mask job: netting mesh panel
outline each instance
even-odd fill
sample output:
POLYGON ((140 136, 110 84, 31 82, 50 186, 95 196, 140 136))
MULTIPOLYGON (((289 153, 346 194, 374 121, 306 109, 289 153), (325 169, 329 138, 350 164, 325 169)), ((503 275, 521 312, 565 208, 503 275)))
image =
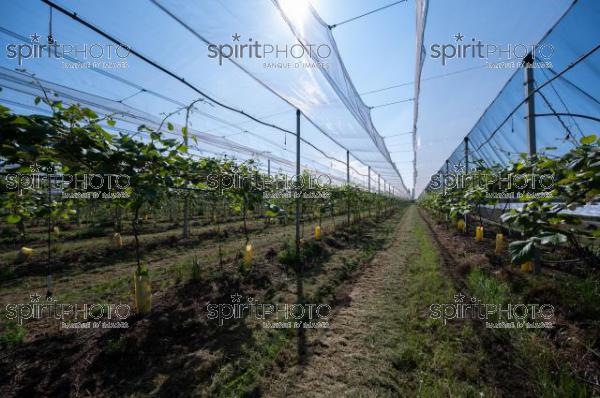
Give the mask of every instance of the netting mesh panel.
POLYGON ((373 125, 369 109, 362 101, 351 81, 340 57, 330 30, 307 2, 296 0, 275 0, 271 3, 263 0, 254 0, 237 3, 235 7, 226 7, 222 2, 190 2, 179 0, 170 1, 156 0, 157 4, 207 44, 239 44, 232 39, 232 34, 239 34, 243 44, 254 43, 248 39, 259 38, 261 43, 276 46, 281 50, 285 49, 286 43, 302 43, 304 52, 298 47, 292 48, 287 44, 288 54, 304 55, 300 57, 281 59, 277 62, 307 65, 326 61, 328 68, 308 67, 277 68, 265 67, 265 59, 244 57, 230 58, 224 62, 231 61, 291 105, 299 110, 321 131, 351 152, 353 156, 368 165, 388 181, 402 190, 407 196, 407 190, 391 159, 383 140, 373 125), (214 15, 222 15, 223 6, 228 10, 227 18, 215 20, 214 15))
MULTIPOLYGON (((535 88, 540 90, 534 93, 537 152, 546 150, 558 155, 563 154, 575 145, 582 136, 598 132, 599 122, 581 116, 599 117, 600 111, 600 53, 597 49, 598 45, 597 22, 600 15, 600 1, 583 0, 574 3, 565 14, 541 41, 539 45, 553 45, 554 52, 550 59, 552 68, 533 68, 535 88)), ((520 153, 528 152, 527 129, 527 104, 522 102, 526 99, 525 69, 518 68, 469 133, 469 156, 470 166, 477 160, 488 166, 496 164, 505 165, 511 160, 516 160, 520 153)), ((450 169, 465 164, 464 144, 460 144, 448 159, 450 169)), ((440 166, 440 172, 445 172, 446 163, 440 166)), ((539 56, 536 62, 543 61, 539 56)))
MULTIPOLYGON (((334 181, 343 182, 346 178, 346 154, 339 144, 350 149, 350 181, 366 187, 367 165, 387 183, 396 186, 396 194, 407 196, 400 177, 376 142, 363 127, 364 115, 349 113, 350 102, 340 101, 336 92, 318 69, 302 71, 303 80, 298 83, 290 73, 284 82, 281 71, 273 71, 290 89, 289 96, 273 95, 271 89, 230 62, 219 63, 207 56, 207 45, 179 22, 147 0, 93 2, 85 3, 68 0, 59 0, 55 3, 130 46, 156 63, 172 71, 217 100, 290 131, 295 131, 295 108, 289 99, 295 96, 304 104, 303 113, 320 116, 323 122, 315 125, 302 120, 302 167, 336 177, 334 181), (318 104, 326 102, 324 94, 338 99, 330 111, 320 110, 318 104), (329 133, 342 130, 343 143, 329 133), (341 116, 351 121, 348 126, 336 122, 341 116), (115 12, 128 18, 114 18, 115 12), (105 13, 109 7, 114 13, 105 13)), ((81 102, 101 113, 127 110, 131 129, 135 131, 134 120, 156 120, 203 97, 189 87, 136 56, 127 57, 128 68, 116 70, 99 68, 72 70, 64 68, 61 61, 55 59, 26 60, 22 68, 47 84, 55 84, 66 102, 81 102)), ((270 158, 273 171, 295 172, 295 136, 251 121, 244 116, 218 106, 209 99, 196 105, 190 120, 193 131, 203 135, 197 153, 234 156, 239 159, 258 158, 264 166, 270 158)), ((285 36, 273 31, 270 38, 276 37, 279 44, 298 42, 276 4, 266 0, 240 3, 234 11, 226 3, 188 4, 184 7, 215 10, 213 17, 203 15, 204 27, 225 43, 231 44, 231 35, 238 32, 245 40, 258 28, 269 31, 268 25, 286 31, 285 36), (221 19, 230 21, 232 25, 226 27, 221 19)), ((0 45, 31 43, 30 34, 38 32, 43 40, 48 30, 49 6, 37 0, 24 0, 23 2, 2 4, 3 11, 18 18, 3 20, 0 26, 0 45)), ((55 9, 53 17, 53 34, 57 41, 77 45, 96 43, 105 44, 111 41, 55 9)), ((15 85, 14 76, 5 72, 15 70, 16 61, 2 58, 3 87, 8 87, 0 93, 0 100, 17 108, 35 113, 31 96, 40 94, 36 85, 15 85), (16 104, 14 95, 21 96, 21 105, 16 104)), ((169 119, 174 125, 183 126, 186 112, 178 112, 169 119)), ((65 62, 84 61, 79 54, 64 58, 65 62)), ((263 43, 270 39, 255 31, 263 43)))
MULTIPOLYGON (((81 104, 95 111, 100 115, 109 115, 120 122, 115 126, 111 126, 105 123, 103 127, 108 130, 129 134, 143 135, 137 131, 138 126, 143 124, 155 129, 161 125, 162 119, 143 111, 119 102, 42 80, 32 78, 25 74, 0 67, 0 84, 5 90, 10 91, 11 101, 1 100, 14 109, 19 108, 25 113, 49 112, 49 108, 30 106, 32 96, 44 96, 44 91, 54 99, 59 100, 66 104, 81 104)), ((210 156, 221 157, 225 155, 240 160, 257 159, 262 161, 260 168, 266 170, 266 160, 270 160, 272 164, 272 171, 290 174, 295 174, 295 162, 270 154, 257 156, 257 149, 238 144, 222 137, 192 129, 189 134, 198 138, 200 145, 190 144, 190 154, 198 156, 210 156)), ((333 184, 343 184, 347 180, 342 172, 323 173, 326 166, 314 160, 314 167, 304 164, 302 170, 329 175, 333 184)), ((181 138, 180 133, 170 131, 163 126, 162 132, 181 138)), ((355 178, 354 183, 367 184, 360 178, 355 178)), ((175 130, 181 126, 175 125, 175 130)))

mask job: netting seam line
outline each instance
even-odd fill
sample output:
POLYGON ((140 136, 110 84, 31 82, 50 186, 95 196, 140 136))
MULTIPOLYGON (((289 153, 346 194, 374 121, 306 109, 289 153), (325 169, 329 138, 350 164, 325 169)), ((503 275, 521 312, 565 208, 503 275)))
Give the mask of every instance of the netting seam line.
MULTIPOLYGON (((126 47, 135 55, 139 58, 179 81, 207 99, 224 108, 243 115, 260 124, 294 135, 297 135, 293 132, 276 125, 264 122, 257 118, 243 111, 230 106, 216 100, 185 80, 185 79, 178 76, 164 67, 151 60, 135 50, 81 18, 74 13, 68 11, 48 0, 41 0, 45 3, 71 18, 84 25, 95 32, 121 46, 126 47)), ((304 141, 309 145, 331 160, 334 160, 345 164, 345 162, 327 155, 311 143, 304 141)), ((331 139, 342 148, 343 146, 331 139)), ((292 104, 288 102, 289 105, 293 106, 292 104)))
MULTIPOLYGON (((209 45, 214 43, 212 43, 201 35, 155 0, 149 0, 160 9, 172 18, 187 30, 199 39, 209 45)), ((296 106, 278 94, 242 66, 231 59, 227 59, 237 67, 253 79, 260 85, 285 102, 294 108, 298 108, 296 106)), ((344 150, 348 150, 341 144, 327 133, 308 117, 305 114, 304 117, 316 128, 333 142, 344 150)), ((295 136, 294 132, 277 127, 279 129, 295 136)), ((322 153, 327 157, 331 159, 345 164, 346 163, 322 153)), ((314 148, 318 150, 313 144, 309 143, 314 148)), ((402 180, 402 179, 398 172, 398 177, 402 180)), ((45 2, 50 0, 41 0, 45 2)), ((241 112, 249 117, 251 116, 241 112)), ((403 182, 402 185, 406 191, 403 182)), ((259 121, 259 123, 265 124, 264 123, 259 121)))
MULTIPOLYGON (((208 45, 215 44, 210 41, 197 32, 166 8, 155 0, 149 0, 156 6, 165 13, 173 19, 192 34, 202 41, 208 45)), ((293 108, 297 108, 294 104, 283 98, 256 77, 242 66, 235 62, 230 59, 228 60, 241 70, 248 75, 259 84, 266 89, 276 96, 281 99, 293 108)), ((328 136, 331 140, 342 148, 345 149, 343 145, 340 144, 332 138, 328 136)), ((287 129, 283 129, 283 131, 290 134, 295 135, 295 133, 287 129)), ((332 159, 338 161, 338 159, 332 159)))
MULTIPOLYGON (((478 65, 480 66, 471 67, 452 72, 436 75, 431 76, 426 78, 422 78, 421 81, 422 82, 438 79, 462 73, 473 70, 486 68, 488 65, 478 65)), ((367 95, 380 92, 385 91, 392 89, 411 85, 415 83, 414 81, 409 81, 411 82, 406 82, 368 91, 361 92, 360 95, 367 95)))
MULTIPOLYGON (((155 0, 149 0, 176 21, 187 30, 199 39, 209 45, 212 43, 186 24, 155 0)), ((294 105, 284 98, 279 95, 243 67, 234 61, 230 59, 228 60, 244 72, 262 86, 292 107, 296 108, 294 105)), ((329 159, 344 164, 346 163, 327 154, 308 141, 301 138, 301 141, 307 144, 329 159)), ((337 145, 343 149, 347 149, 315 124, 311 119, 304 115, 305 118, 314 126, 337 145)), ((296 134, 288 130, 282 130, 295 136, 296 134)), ((358 174, 362 174, 352 167, 349 167, 358 174)))

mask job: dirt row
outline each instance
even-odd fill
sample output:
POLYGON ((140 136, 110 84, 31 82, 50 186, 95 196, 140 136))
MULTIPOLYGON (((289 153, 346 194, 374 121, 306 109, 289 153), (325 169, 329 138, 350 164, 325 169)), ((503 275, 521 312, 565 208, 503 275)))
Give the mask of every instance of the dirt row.
MULTIPOLYGON (((297 293, 293 273, 283 267, 272 254, 267 255, 281 236, 271 233, 265 241, 265 252, 255 252, 256 262, 251 272, 241 274, 235 257, 221 267, 213 267, 198 280, 187 279, 160 291, 154 298, 154 307, 149 317, 131 317, 128 329, 68 331, 40 335, 0 357, 0 395, 8 397, 50 396, 54 397, 71 396, 117 397, 130 396, 231 396, 231 392, 252 389, 256 359, 270 360, 269 352, 291 341, 288 333, 264 330, 246 319, 233 320, 221 328, 206 319, 206 303, 231 302, 230 296, 236 293, 272 302, 294 302, 297 293), (254 361, 243 363, 254 356, 254 361)), ((337 232, 330 232, 318 246, 317 256, 305 266, 306 297, 335 302, 337 287, 349 278, 366 260, 366 255, 379 247, 390 224, 398 221, 382 220, 376 223, 364 219, 359 225, 337 232)))

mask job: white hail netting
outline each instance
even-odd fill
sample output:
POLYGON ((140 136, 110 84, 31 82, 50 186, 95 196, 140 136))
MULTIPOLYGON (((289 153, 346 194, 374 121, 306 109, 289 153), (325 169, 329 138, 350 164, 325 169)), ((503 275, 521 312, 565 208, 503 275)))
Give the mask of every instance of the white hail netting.
POLYGON ((363 102, 352 83, 337 50, 336 43, 327 25, 317 14, 309 3, 301 0, 251 0, 237 3, 229 7, 220 2, 201 2, 152 0, 163 10, 206 44, 225 45, 253 44, 255 40, 282 50, 287 47, 288 55, 293 51, 298 58, 276 59, 271 58, 268 62, 328 63, 328 67, 274 68, 264 68, 265 59, 243 57, 228 59, 292 106, 300 110, 311 123, 335 142, 349 151, 353 157, 370 166, 374 172, 399 189, 401 195, 408 196, 408 192, 398 171, 393 163, 383 140, 376 130, 372 122, 369 108, 363 102), (223 15, 223 9, 227 10, 227 17, 215 19, 214 15, 223 15), (233 41, 232 34, 240 34, 240 42, 233 41), (300 42, 305 48, 296 47, 291 50, 292 44, 300 42))
MULTIPOLYGON (((44 91, 54 100, 59 100, 66 104, 80 104, 93 110, 100 115, 109 115, 120 122, 115 127, 104 124, 105 129, 128 134, 138 134, 137 127, 143 123, 151 128, 157 129, 163 123, 161 118, 119 102, 90 94, 39 79, 35 79, 23 73, 0 67, 0 85, 6 90, 10 91, 12 99, 3 101, 9 107, 27 108, 27 99, 33 96, 44 96, 44 91), (19 101, 21 95, 23 99, 19 101)), ((244 146, 222 137, 190 129, 190 136, 196 136, 199 144, 190 143, 191 152, 202 155, 221 156, 225 153, 234 154, 237 159, 246 160, 256 157, 257 153, 256 149, 244 146)), ((272 155, 264 157, 271 160, 273 173, 278 170, 287 173, 295 173, 295 163, 286 159, 272 155)), ((333 184, 343 184, 346 176, 320 172, 329 175, 333 184)), ((313 167, 304 164, 304 170, 318 172, 315 166, 322 169, 327 166, 316 163, 313 167)), ((49 109, 28 106, 32 110, 38 112, 42 111, 50 113, 49 109)), ((167 134, 180 135, 163 128, 162 131, 167 134)), ((180 126, 175 125, 175 130, 180 130, 180 126)), ((262 164, 264 170, 266 165, 262 164)))
MULTIPOLYGON (((413 116, 412 145, 413 143, 413 189, 416 187, 417 175, 417 137, 418 109, 421 79, 421 75, 426 55, 426 52, 424 44, 424 37, 426 25, 428 5, 428 0, 415 0, 416 12, 416 61, 414 85, 413 116)), ((415 193, 413 192, 413 199, 415 193)))
MULTIPOLYGON (((551 59, 552 66, 548 68, 533 68, 536 92, 534 94, 537 152, 546 151, 553 155, 561 155, 573 148, 584 135, 598 134, 600 107, 600 46, 598 40, 598 17, 600 13, 600 1, 582 0, 574 3, 540 41, 538 48, 550 43, 554 49, 551 59)), ((518 68, 467 135, 469 139, 469 170, 481 163, 486 166, 503 165, 519 159, 519 153, 528 153, 527 110, 524 69, 518 68)), ((440 167, 438 173, 452 172, 465 166, 465 145, 461 143, 440 167)), ((536 62, 545 61, 536 54, 536 62)))
MULTIPOLYGON (((102 31, 95 31, 57 9, 53 11, 52 23, 53 35, 58 42, 76 46, 113 43, 102 32, 131 47, 152 62, 130 54, 125 69, 84 68, 76 70, 66 68, 60 64, 84 60, 81 54, 72 54, 75 59, 29 59, 19 66, 47 82, 78 90, 71 101, 81 100, 91 106, 104 99, 120 110, 123 104, 157 119, 202 97, 190 85, 224 103, 289 131, 295 131, 295 108, 299 108, 312 123, 302 122, 302 163, 309 168, 345 179, 345 148, 351 152, 351 180, 366 187, 367 165, 371 167, 371 188, 377 189, 379 175, 382 190, 394 185, 396 194, 407 197, 407 190, 370 118, 369 108, 363 104, 345 70, 328 28, 307 3, 302 7, 295 6, 299 1, 249 0, 232 4, 224 2, 154 2, 147 0, 88 2, 83 3, 72 0, 53 0, 57 4, 102 31), (245 58, 233 62, 209 58, 207 43, 234 44, 232 35, 238 33, 245 42, 252 36, 262 43, 289 47, 300 42, 307 46, 313 42, 326 45, 332 52, 327 59, 328 69, 313 68, 281 69, 264 68, 260 60, 245 58), (185 82, 168 75, 159 66, 173 72, 185 82)), ((199 151, 207 152, 219 136, 231 138, 221 140, 219 155, 259 158, 263 161, 279 159, 289 170, 295 159, 294 137, 282 131, 261 125, 208 101, 198 104, 190 120, 195 131, 215 135, 206 142, 199 141, 199 151)), ((0 22, 0 45, 30 43, 31 33, 39 33, 43 42, 49 28, 49 5, 37 0, 24 0, 18 3, 1 3, 2 14, 14 16, 0 22)), ((15 59, 0 58, 0 65, 12 70, 17 66, 15 59)), ((10 89, 0 93, 0 100, 16 102, 10 89)), ((174 124, 183 125, 182 112, 170 119, 174 124)), ((317 62, 305 55, 296 62, 317 62)), ((31 99, 21 98, 23 103, 32 103, 31 99)))

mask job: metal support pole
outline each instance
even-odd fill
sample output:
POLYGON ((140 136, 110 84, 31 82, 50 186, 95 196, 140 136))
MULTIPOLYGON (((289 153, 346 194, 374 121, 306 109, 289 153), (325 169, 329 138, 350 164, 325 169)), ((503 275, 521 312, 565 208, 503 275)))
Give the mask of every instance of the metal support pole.
POLYGON ((300 192, 301 184, 300 177, 301 179, 300 161, 300 146, 301 142, 300 137, 300 120, 301 112, 297 108, 296 115, 297 122, 296 125, 296 206, 295 229, 295 241, 296 255, 300 260, 300 225, 301 203, 300 192))
POLYGON ((525 78, 527 105, 527 127, 528 137, 529 155, 532 156, 537 153, 536 142, 535 112, 534 89, 534 80, 533 57, 530 52, 524 59, 525 78))
POLYGON ((350 155, 348 149, 347 152, 347 187, 346 185, 347 191, 347 219, 348 227, 350 224, 350 165, 349 167, 350 155))
POLYGON ((378 194, 382 193, 381 192, 380 185, 380 176, 378 173, 378 194))
MULTIPOLYGON (((183 238, 188 239, 190 236, 189 226, 190 210, 190 191, 185 190, 184 195, 185 193, 184 200, 184 211, 183 234, 183 238)), ((184 144, 187 148, 189 145, 187 133, 184 137, 184 144)), ((189 114, 189 109, 186 115, 186 128, 187 130, 189 114)), ((187 188, 188 183, 186 179, 185 183, 187 188)))
POLYGON ((368 166, 368 190, 370 194, 371 191, 371 168, 372 167, 368 166))
POLYGON ((464 139, 464 146, 465 166, 465 171, 468 175, 469 169, 469 139, 470 138, 466 137, 464 139))
POLYGON ((269 158, 268 160, 268 175, 270 178, 271 174, 271 162, 269 158))
POLYGON ((445 165, 446 165, 445 170, 445 175, 443 181, 444 192, 445 192, 446 186, 446 179, 449 174, 449 160, 446 160, 445 165))
MULTIPOLYGON (((536 139, 535 112, 534 89, 534 74, 533 63, 534 61, 533 56, 530 52, 523 60, 525 72, 526 100, 527 104, 527 126, 528 140, 529 156, 531 157, 535 156, 537 152, 536 139)), ((539 274, 541 266, 539 255, 539 251, 534 247, 533 270, 533 274, 539 274)))
MULTIPOLYGON (((303 261, 300 252, 300 226, 302 185, 301 180, 301 134, 300 127, 301 113, 299 109, 296 110, 296 185, 296 208, 295 231, 295 242, 297 269, 296 278, 296 284, 297 300, 299 305, 304 305, 303 280, 303 261)), ((303 327, 304 318, 297 330, 297 353, 301 363, 303 362, 306 354, 306 342, 305 331, 303 327)))

